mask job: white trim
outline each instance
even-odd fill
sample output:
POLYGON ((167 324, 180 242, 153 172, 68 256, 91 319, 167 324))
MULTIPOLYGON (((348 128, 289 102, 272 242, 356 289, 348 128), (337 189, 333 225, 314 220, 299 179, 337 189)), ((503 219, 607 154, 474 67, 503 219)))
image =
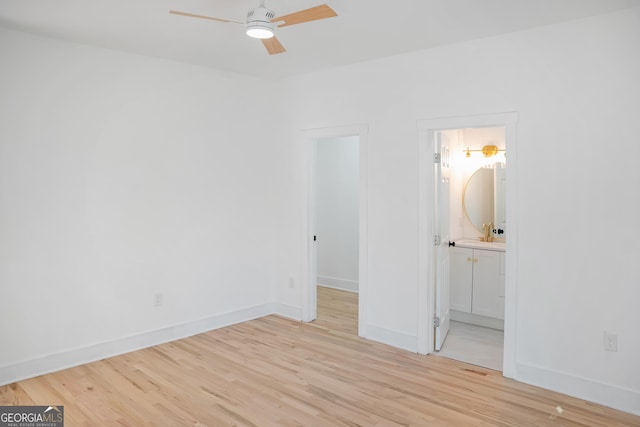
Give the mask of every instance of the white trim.
POLYGON ((357 281, 347 279, 332 277, 328 276, 318 275, 317 281, 317 285, 320 286, 357 293, 358 291, 359 282, 357 281))
POLYGON ((505 136, 509 159, 508 164, 512 166, 506 168, 506 211, 508 218, 508 236, 506 244, 505 263, 505 301, 504 336, 503 369, 503 375, 510 378, 514 378, 516 371, 517 302, 517 294, 518 288, 517 283, 518 235, 518 219, 520 218, 518 210, 519 203, 518 199, 519 195, 517 188, 518 178, 518 163, 517 125, 518 117, 517 113, 511 113, 509 117, 505 117, 505 136))
POLYGON ((0 386, 49 373, 93 362, 149 347, 181 339, 220 328, 266 316, 272 314, 279 314, 286 315, 277 310, 284 308, 274 303, 268 303, 168 327, 127 337, 74 349, 0 367, 0 386))
POLYGON ((435 343, 435 337, 433 331, 432 323, 435 313, 435 302, 433 297, 435 293, 433 272, 434 264, 434 254, 432 237, 435 233, 433 208, 429 208, 434 202, 433 197, 427 197, 427 194, 433 195, 435 184, 432 153, 434 152, 434 139, 430 128, 425 127, 426 123, 418 122, 419 131, 418 152, 418 244, 418 274, 417 307, 417 353, 422 354, 430 354, 433 350, 433 346, 428 343, 435 343))
POLYGON ((301 308, 285 304, 279 303, 273 303, 274 308, 273 313, 274 314, 291 319, 292 320, 301 321, 302 317, 302 312, 301 308))
POLYGON ((636 415, 640 415, 640 393, 637 391, 595 381, 560 371, 552 370, 533 365, 518 362, 516 379, 519 381, 599 404, 636 415))
POLYGON ((316 173, 316 159, 315 138, 308 138, 304 140, 303 149, 307 174, 306 174, 303 188, 304 193, 302 198, 303 204, 302 208, 303 216, 301 235, 301 259, 302 263, 301 268, 301 299, 302 321, 307 322, 315 320, 317 316, 317 290, 315 285, 317 272, 317 257, 315 243, 313 237, 316 233, 315 229, 316 225, 314 201, 315 201, 315 185, 314 180, 316 173))
POLYGON ((303 162, 306 166, 306 174, 302 189, 304 193, 300 198, 303 204, 302 208, 301 251, 301 273, 302 283, 301 294, 302 320, 306 322, 314 320, 316 316, 316 295, 315 247, 312 243, 315 232, 315 182, 315 143, 318 139, 348 136, 359 136, 359 274, 359 305, 358 314, 359 336, 367 337, 367 319, 368 237, 368 190, 367 147, 368 125, 361 124, 315 129, 309 129, 301 131, 303 162))
POLYGON ((418 353, 427 354, 433 351, 434 333, 431 321, 435 312, 435 287, 433 273, 433 248, 432 242, 434 214, 433 203, 434 173, 430 156, 433 151, 433 135, 436 130, 502 126, 506 127, 506 140, 509 162, 512 167, 507 167, 507 211, 509 218, 509 235, 506 245, 505 326, 503 368, 503 376, 515 378, 516 368, 517 276, 516 272, 517 262, 518 219, 517 206, 517 141, 516 126, 519 115, 515 112, 429 119, 418 121, 418 160, 419 164, 418 207, 419 216, 418 231, 418 255, 419 259, 418 274, 418 353))
POLYGON ((417 352, 417 341, 415 335, 392 330, 370 324, 367 327, 368 336, 366 338, 370 340, 378 342, 415 353, 417 352))
POLYGON ((504 321, 501 319, 468 313, 463 312, 455 310, 450 310, 450 320, 455 321, 466 323, 493 329, 504 331, 504 321))

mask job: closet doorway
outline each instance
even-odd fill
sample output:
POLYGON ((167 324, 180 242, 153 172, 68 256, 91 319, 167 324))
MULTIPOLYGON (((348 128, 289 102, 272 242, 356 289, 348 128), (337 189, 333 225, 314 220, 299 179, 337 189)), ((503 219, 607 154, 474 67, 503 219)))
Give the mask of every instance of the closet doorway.
POLYGON ((317 324, 342 332, 357 335, 358 331, 359 249, 359 136, 343 136, 318 139, 315 144, 315 191, 317 298, 317 324))
MULTIPOLYGON (((306 160, 304 164, 307 180, 301 200, 304 204, 303 231, 301 244, 302 298, 302 320, 308 322, 316 320, 326 305, 351 305, 349 326, 341 326, 351 331, 357 331, 357 335, 366 337, 367 313, 366 297, 367 293, 367 141, 368 127, 363 124, 327 128, 313 129, 302 132, 302 146, 306 160), (318 301, 318 282, 323 285, 321 296, 327 300, 318 301), (324 192, 333 197, 333 201, 324 202, 324 192), (330 151, 342 152, 342 157, 336 158, 330 151), (340 293, 344 298, 338 298, 333 293, 340 293), (323 216, 320 220, 318 230, 318 214, 323 216), (326 210, 332 215, 324 217, 326 210), (329 167, 322 166, 328 160, 329 167), (336 217, 348 218, 342 221, 336 217), (343 183, 348 179, 350 184, 343 183)), ((335 312, 327 315, 336 316, 335 312)))

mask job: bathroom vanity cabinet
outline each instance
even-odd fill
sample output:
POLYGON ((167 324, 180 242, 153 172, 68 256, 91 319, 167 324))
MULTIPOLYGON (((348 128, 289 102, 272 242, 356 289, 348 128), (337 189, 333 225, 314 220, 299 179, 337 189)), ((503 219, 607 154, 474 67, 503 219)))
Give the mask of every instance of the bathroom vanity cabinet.
POLYGON ((450 249, 451 270, 450 275, 450 309, 460 312, 500 319, 504 319, 505 258, 504 250, 494 249, 481 249, 469 247, 462 247, 458 245, 450 249))

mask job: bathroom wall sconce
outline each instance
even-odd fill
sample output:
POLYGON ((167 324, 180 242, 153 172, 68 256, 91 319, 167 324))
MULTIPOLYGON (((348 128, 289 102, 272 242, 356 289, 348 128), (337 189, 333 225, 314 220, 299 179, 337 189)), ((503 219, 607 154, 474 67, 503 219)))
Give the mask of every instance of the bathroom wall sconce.
POLYGON ((497 155, 499 151, 498 147, 494 145, 486 145, 482 147, 482 152, 485 158, 486 157, 491 157, 497 155))
POLYGON ((482 152, 484 157, 486 158, 491 157, 496 155, 500 152, 504 152, 507 151, 503 149, 499 149, 497 146, 493 145, 486 145, 479 149, 470 149, 468 146, 465 152, 466 157, 470 159, 472 151, 473 152, 482 152))

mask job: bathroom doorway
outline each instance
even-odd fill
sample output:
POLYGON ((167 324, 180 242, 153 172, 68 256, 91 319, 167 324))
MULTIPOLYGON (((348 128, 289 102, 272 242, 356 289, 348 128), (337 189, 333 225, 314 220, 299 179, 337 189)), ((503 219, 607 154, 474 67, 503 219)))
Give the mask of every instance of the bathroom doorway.
POLYGON ((421 263, 419 273, 420 284, 419 309, 425 326, 419 325, 419 351, 424 354, 433 353, 502 371, 505 376, 513 377, 515 362, 514 346, 515 300, 515 229, 518 225, 512 220, 507 230, 507 217, 515 219, 515 178, 513 170, 506 168, 507 148, 509 146, 509 161, 515 163, 515 134, 516 113, 420 121, 420 245, 421 263), (472 194, 475 187, 482 187, 477 182, 491 182, 493 190, 490 194, 480 196, 472 194))
POLYGON ((439 130, 435 134, 435 152, 440 154, 440 160, 434 162, 436 177, 436 222, 442 241, 436 250, 436 317, 439 321, 435 328, 435 346, 436 354, 495 370, 502 370, 504 318, 504 264, 507 234, 506 202, 506 130, 504 126, 439 130))

